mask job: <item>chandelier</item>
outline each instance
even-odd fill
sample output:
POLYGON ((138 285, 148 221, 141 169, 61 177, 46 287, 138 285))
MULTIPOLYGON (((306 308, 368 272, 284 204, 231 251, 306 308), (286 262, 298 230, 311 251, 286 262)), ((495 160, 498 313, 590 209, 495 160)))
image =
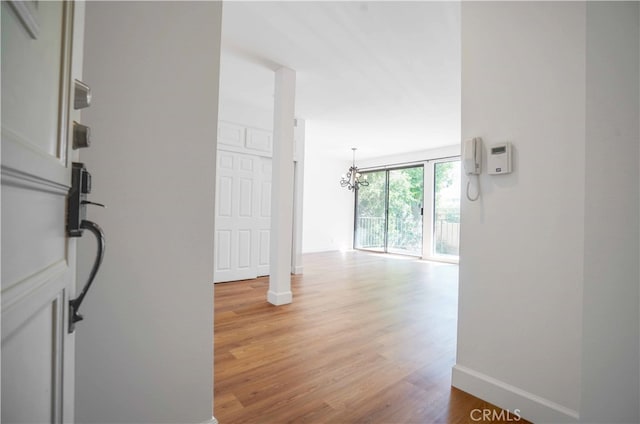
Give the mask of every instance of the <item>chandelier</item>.
POLYGON ((358 169, 355 165, 355 154, 356 148, 352 148, 353 154, 353 160, 352 165, 349 169, 347 173, 342 175, 340 182, 341 187, 347 187, 348 190, 352 190, 356 191, 362 186, 366 187, 370 184, 367 180, 367 175, 362 176, 358 171, 358 169))

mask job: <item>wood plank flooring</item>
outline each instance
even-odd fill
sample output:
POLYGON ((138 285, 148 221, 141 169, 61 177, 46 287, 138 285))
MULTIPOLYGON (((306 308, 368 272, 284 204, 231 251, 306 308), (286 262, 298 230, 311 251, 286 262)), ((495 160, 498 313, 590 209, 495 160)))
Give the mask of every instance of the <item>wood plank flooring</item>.
POLYGON ((304 275, 294 276, 292 286, 294 300, 292 304, 276 307, 266 302, 267 278, 215 285, 215 315, 214 414, 221 424, 244 423, 475 423, 470 414, 475 409, 499 409, 450 386, 451 372, 455 357, 457 302, 457 266, 355 251, 309 254, 304 256, 304 275))

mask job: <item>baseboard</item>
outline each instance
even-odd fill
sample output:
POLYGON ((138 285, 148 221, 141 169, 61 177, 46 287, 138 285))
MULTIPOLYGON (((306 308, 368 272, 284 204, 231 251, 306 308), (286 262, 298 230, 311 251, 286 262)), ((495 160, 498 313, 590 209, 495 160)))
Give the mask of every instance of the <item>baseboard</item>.
POLYGON ((292 269, 292 274, 295 275, 303 274, 303 266, 293 266, 292 269))
POLYGON ((215 417, 212 417, 211 420, 206 421, 200 424, 219 424, 217 420, 216 421, 215 417))
POLYGON ((579 413, 576 411, 530 393, 491 377, 460 365, 453 366, 452 385, 457 388, 504 409, 512 412, 517 409, 520 416, 525 419, 533 422, 550 423, 576 423, 579 419, 579 413))
POLYGON ((277 306, 292 303, 292 292, 290 291, 277 293, 269 290, 267 296, 269 304, 270 303, 277 306))

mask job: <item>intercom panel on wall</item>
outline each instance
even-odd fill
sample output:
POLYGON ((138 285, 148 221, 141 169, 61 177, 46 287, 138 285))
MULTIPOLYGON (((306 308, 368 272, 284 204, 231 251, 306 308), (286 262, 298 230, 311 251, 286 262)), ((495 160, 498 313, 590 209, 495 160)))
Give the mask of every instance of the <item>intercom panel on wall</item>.
POLYGON ((488 173, 494 175, 512 173, 512 147, 510 142, 504 142, 506 143, 497 144, 490 147, 487 163, 488 173))
POLYGON ((482 151, 482 139, 478 137, 466 140, 465 139, 463 146, 463 165, 466 175, 478 175, 481 173, 482 151))

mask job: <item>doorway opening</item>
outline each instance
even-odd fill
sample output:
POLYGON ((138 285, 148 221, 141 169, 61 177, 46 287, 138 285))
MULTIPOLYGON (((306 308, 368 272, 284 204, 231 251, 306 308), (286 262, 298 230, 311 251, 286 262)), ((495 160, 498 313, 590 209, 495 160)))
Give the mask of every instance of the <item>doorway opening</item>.
POLYGON ((369 186, 356 191, 354 233, 354 248, 357 249, 422 257, 424 180, 424 165, 406 167, 362 172, 369 182, 369 186))

